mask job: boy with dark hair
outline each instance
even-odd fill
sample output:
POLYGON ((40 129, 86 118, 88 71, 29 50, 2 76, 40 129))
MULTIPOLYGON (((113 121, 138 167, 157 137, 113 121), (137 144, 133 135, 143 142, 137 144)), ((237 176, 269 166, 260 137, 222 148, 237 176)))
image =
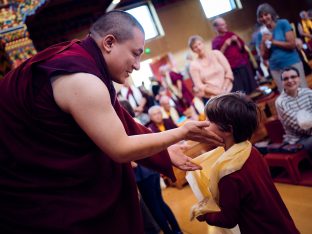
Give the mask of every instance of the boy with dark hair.
MULTIPOLYGON (((242 234, 243 233, 299 233, 287 209, 274 185, 268 169, 260 153, 253 147, 249 141, 258 124, 258 109, 255 103, 242 93, 231 93, 211 98, 208 102, 205 108, 206 117, 210 122, 208 129, 222 137, 225 143, 225 150, 221 147, 207 153, 198 157, 194 161, 201 164, 204 170, 188 173, 195 177, 203 179, 205 175, 208 186, 202 188, 203 199, 198 204, 193 207, 193 213, 199 221, 206 221, 208 224, 224 228, 232 228, 238 225, 242 234), (207 209, 201 209, 204 205, 207 209), (214 206, 210 205, 214 202, 214 206)), ((197 181, 199 188, 202 181, 197 181)))

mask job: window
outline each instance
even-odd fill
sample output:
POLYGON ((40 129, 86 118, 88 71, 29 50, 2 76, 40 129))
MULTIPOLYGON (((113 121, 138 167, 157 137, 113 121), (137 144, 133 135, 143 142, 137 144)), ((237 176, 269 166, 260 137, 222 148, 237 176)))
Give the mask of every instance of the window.
POLYGON ((145 32, 145 40, 149 40, 155 38, 159 36, 163 36, 165 34, 164 33, 157 15, 155 10, 151 2, 147 1, 149 2, 141 4, 143 3, 137 5, 133 5, 124 9, 123 10, 129 13, 135 17, 138 20, 142 26, 145 32))
POLYGON ((151 60, 149 59, 140 63, 140 70, 134 70, 132 74, 131 75, 132 80, 135 86, 138 87, 142 85, 142 82, 144 82, 145 87, 149 89, 151 85, 151 82, 149 78, 154 76, 152 71, 150 65, 151 60))
POLYGON ((200 0, 200 2, 207 18, 211 18, 216 16, 230 11, 236 9, 241 9, 242 7, 240 0, 200 0))

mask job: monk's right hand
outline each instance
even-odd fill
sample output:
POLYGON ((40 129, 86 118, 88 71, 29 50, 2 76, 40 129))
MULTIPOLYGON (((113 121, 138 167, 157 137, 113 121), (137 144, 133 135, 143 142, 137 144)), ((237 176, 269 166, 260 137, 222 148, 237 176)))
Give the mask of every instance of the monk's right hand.
POLYGON ((181 127, 186 131, 186 135, 185 139, 200 142, 205 143, 212 146, 224 146, 224 144, 223 139, 210 130, 206 129, 210 124, 210 122, 208 121, 188 121, 181 127))

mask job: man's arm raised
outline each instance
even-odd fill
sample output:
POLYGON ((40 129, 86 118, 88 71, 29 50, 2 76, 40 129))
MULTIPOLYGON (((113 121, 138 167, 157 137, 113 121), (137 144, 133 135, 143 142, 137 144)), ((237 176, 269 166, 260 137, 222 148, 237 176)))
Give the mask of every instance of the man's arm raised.
POLYGON ((96 145, 114 160, 121 163, 144 158, 157 153, 171 145, 183 139, 189 139, 206 142, 219 145, 222 140, 214 134, 205 130, 205 127, 210 126, 208 121, 203 122, 193 121, 188 123, 182 127, 175 129, 159 133, 147 134, 131 136, 127 135, 121 122, 111 104, 110 96, 106 86, 99 78, 94 75, 83 73, 74 74, 56 77, 51 80, 55 101, 64 112, 71 114, 78 124, 95 143, 96 145))

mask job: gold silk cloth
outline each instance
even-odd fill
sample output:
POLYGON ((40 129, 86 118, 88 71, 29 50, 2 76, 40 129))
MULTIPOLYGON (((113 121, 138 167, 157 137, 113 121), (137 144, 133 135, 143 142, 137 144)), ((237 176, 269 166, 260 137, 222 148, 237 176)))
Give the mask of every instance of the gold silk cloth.
MULTIPOLYGON (((187 172, 186 178, 194 194, 198 201, 191 209, 191 220, 198 216, 211 212, 217 212, 221 211, 219 204, 219 195, 218 184, 221 178, 241 169, 248 158, 250 154, 252 146, 248 140, 240 143, 235 144, 226 151, 225 151, 223 147, 219 147, 213 150, 207 152, 191 160, 195 163, 201 165, 203 169, 201 170, 187 172)), ((216 228, 217 233, 234 233, 230 229, 216 228)))

